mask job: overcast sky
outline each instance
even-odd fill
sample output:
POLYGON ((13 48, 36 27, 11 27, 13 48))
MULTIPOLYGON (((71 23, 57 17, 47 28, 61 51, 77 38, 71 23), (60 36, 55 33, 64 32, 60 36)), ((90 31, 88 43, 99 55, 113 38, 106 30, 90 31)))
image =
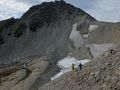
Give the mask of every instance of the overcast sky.
MULTIPOLYGON (((119 22, 120 22, 120 0, 64 0, 67 2, 72 4, 73 5, 82 9, 86 12, 88 13, 98 20, 103 21, 119 22)), ((54 1, 52 0, 0 0, 0 20, 6 19, 12 17, 18 18, 33 5, 40 4, 41 2, 48 1, 54 1)))

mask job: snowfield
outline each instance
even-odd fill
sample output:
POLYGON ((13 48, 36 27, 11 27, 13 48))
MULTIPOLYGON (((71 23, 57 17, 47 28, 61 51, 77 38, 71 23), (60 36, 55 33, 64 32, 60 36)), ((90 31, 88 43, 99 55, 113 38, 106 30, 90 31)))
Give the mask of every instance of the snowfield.
POLYGON ((71 65, 74 64, 75 64, 75 66, 76 68, 79 64, 80 63, 83 65, 91 60, 86 59, 84 60, 78 60, 73 57, 65 57, 65 58, 59 61, 57 65, 58 65, 59 68, 61 68, 60 72, 55 75, 50 79, 53 80, 68 72, 71 71, 71 65))
POLYGON ((71 33, 69 39, 74 42, 74 46, 76 47, 80 47, 84 45, 85 43, 79 31, 76 30, 77 24, 78 23, 74 24, 73 23, 73 28, 71 33))
POLYGON ((84 37, 82 38, 88 39, 89 34, 85 34, 81 36, 84 37))

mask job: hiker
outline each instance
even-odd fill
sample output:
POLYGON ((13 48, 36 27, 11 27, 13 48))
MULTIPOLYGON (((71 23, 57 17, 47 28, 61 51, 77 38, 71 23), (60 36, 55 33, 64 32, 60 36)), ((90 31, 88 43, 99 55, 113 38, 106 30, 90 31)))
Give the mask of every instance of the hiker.
POLYGON ((76 67, 74 70, 74 80, 76 80, 77 82, 78 76, 78 71, 76 67))
POLYGON ((75 64, 72 64, 72 79, 77 80, 78 76, 78 71, 76 67, 75 69, 75 64))
POLYGON ((75 64, 72 64, 72 70, 73 72, 75 68, 75 64))
POLYGON ((81 70, 83 65, 81 63, 78 65, 80 70, 81 70))

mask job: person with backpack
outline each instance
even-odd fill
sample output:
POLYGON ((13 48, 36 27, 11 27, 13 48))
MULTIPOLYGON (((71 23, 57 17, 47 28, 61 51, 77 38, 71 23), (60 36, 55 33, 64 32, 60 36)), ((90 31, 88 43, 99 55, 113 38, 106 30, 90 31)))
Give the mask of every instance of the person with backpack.
POLYGON ((81 70, 83 65, 81 63, 78 65, 80 70, 81 70))

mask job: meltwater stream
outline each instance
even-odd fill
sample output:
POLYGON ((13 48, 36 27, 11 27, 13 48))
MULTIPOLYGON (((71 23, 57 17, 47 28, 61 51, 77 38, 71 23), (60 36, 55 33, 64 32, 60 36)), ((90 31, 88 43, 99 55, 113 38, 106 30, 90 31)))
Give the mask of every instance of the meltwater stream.
POLYGON ((68 57, 70 56, 66 57, 58 62, 58 64, 57 64, 60 69, 61 69, 60 72, 55 75, 50 79, 53 80, 68 72, 71 71, 71 65, 74 64, 76 65, 74 66, 77 66, 81 63, 83 65, 91 60, 86 59, 82 60, 78 60, 73 57, 68 57))

